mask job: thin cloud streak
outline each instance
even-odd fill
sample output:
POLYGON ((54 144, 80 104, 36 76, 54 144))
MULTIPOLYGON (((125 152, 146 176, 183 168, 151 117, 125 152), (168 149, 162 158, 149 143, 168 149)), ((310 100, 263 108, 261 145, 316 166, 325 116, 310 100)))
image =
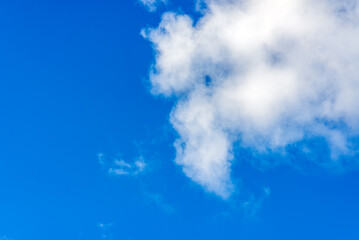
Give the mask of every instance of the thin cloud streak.
POLYGON ((126 175, 135 176, 142 173, 146 170, 147 165, 143 157, 141 156, 138 158, 133 162, 127 162, 122 159, 119 159, 115 158, 111 160, 110 161, 106 159, 103 153, 100 153, 96 156, 98 156, 98 161, 102 168, 106 170, 109 174, 114 175, 126 175))
POLYGON ((148 11, 152 12, 156 11, 158 6, 162 4, 167 4, 167 0, 139 0, 143 6, 145 6, 148 10, 148 11))
POLYGON ((169 214, 173 214, 175 211, 175 207, 170 204, 166 202, 165 201, 163 195, 156 193, 154 193, 144 192, 145 198, 151 202, 152 202, 162 209, 165 212, 169 214))

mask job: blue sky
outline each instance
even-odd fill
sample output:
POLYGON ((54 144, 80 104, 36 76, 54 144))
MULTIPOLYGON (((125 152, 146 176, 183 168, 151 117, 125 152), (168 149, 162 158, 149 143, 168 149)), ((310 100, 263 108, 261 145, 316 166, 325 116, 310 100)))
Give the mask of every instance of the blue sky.
MULTIPOLYGON (((197 27, 187 36, 185 31, 196 25, 186 25, 189 18, 213 30, 208 12, 195 10, 195 0, 160 2, 157 9, 145 7, 138 1, 50 1, 37 0, 31 1, 5 0, 0 2, 0 102, 1 106, 0 129, 0 240, 87 239, 359 239, 359 175, 357 169, 356 113, 339 102, 331 113, 323 113, 321 119, 311 111, 314 119, 299 123, 293 120, 291 111, 307 116, 297 105, 285 106, 284 121, 261 109, 262 103, 245 101, 257 110, 246 116, 239 110, 230 110, 231 117, 216 108, 220 104, 214 96, 230 82, 226 77, 233 73, 232 68, 248 69, 248 76, 261 71, 248 65, 236 65, 238 59, 220 57, 202 52, 188 53, 186 46, 201 46, 208 43, 201 41, 211 35, 197 27), (195 135, 191 129, 197 128, 196 124, 192 125, 186 114, 196 108, 213 110, 225 126, 212 123, 204 134, 195 135), (206 143, 213 137, 221 142, 208 142, 209 146, 218 147, 224 142, 233 147, 214 149, 215 159, 202 153, 212 150, 194 143, 197 138, 206 143), (244 129, 232 122, 232 116, 244 126, 255 116, 273 124, 268 126, 261 123, 244 129), (187 61, 200 69, 200 77, 187 68, 187 61), (265 127, 283 130, 285 137, 267 131, 265 127), (174 17, 167 13, 168 21, 163 22, 160 17, 169 10, 178 14, 174 17), (176 85, 187 70, 183 86, 176 85), (183 58, 172 60, 173 51, 183 58), (210 105, 193 105, 206 100, 210 105), (175 40, 178 36, 183 37, 178 46, 175 40), (215 85, 224 76, 223 85, 215 85)), ((344 37, 323 42, 324 37, 307 40, 322 43, 323 49, 330 49, 331 43, 349 47, 345 50, 357 53, 357 44, 345 37, 358 34, 357 14, 346 20, 354 26, 340 32, 344 37)), ((304 71, 307 77, 320 76, 324 79, 337 68, 329 68, 328 61, 319 62, 315 71, 304 71)), ((350 59, 354 67, 345 69, 350 76, 342 76, 339 70, 337 83, 344 79, 349 79, 345 86, 357 86, 350 81, 357 81, 356 59, 350 59)), ((289 59, 293 56, 288 53, 284 69, 309 68, 289 59)), ((207 3, 215 16, 221 16, 221 3, 207 3)), ((271 56, 276 59, 292 49, 276 49, 271 56)), ((297 100, 304 106, 316 109, 321 104, 297 100)), ((287 100, 284 96, 278 99, 268 98, 274 105, 287 100)), ((356 108, 356 95, 352 94, 348 104, 356 108)), ((230 99, 225 98, 225 106, 238 106, 230 99)), ((223 49, 219 43, 204 49, 223 49)), ((339 57, 337 67, 348 59, 339 57)), ((274 71, 266 70, 265 75, 271 77, 274 71)), ((322 94, 321 89, 328 87, 321 85, 316 93, 322 94)), ((302 35, 293 34, 293 39, 298 40, 302 35)), ((308 50, 306 46, 299 45, 298 49, 308 50)), ((211 45, 218 41, 209 37, 211 45)), ((322 58, 331 59, 330 53, 322 58)), ((333 31, 328 27, 328 36, 333 31)), ((227 16, 237 16, 235 12, 227 16)), ((318 63, 314 57, 310 61, 318 63)))

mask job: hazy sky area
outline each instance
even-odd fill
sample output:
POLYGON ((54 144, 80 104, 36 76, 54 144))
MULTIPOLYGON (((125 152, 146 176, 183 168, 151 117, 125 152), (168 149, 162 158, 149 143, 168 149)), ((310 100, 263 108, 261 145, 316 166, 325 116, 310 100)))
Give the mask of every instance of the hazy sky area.
POLYGON ((301 240, 305 239, 354 240, 359 238, 359 0, 135 0, 43 1, 2 0, 0 4, 0 138, 0 240, 85 240, 186 239, 301 240))

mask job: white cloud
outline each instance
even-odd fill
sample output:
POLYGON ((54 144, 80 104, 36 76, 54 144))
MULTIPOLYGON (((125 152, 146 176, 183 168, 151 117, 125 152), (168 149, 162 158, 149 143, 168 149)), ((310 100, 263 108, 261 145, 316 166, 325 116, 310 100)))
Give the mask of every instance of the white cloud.
POLYGON ((108 172, 111 174, 118 175, 126 175, 130 174, 130 172, 121 168, 109 168, 108 172))
POLYGON ((119 167, 126 168, 131 168, 131 165, 127 163, 123 160, 122 159, 120 160, 115 159, 114 162, 115 165, 119 167))
POLYGON ((160 4, 167 4, 167 0, 139 0, 148 10, 152 12, 155 11, 160 4))
POLYGON ((143 158, 144 157, 140 157, 139 159, 134 162, 134 165, 136 169, 136 172, 139 173, 144 171, 147 165, 143 158))
POLYGON ((141 156, 131 163, 132 162, 127 162, 122 159, 119 159, 115 158, 109 161, 110 160, 105 159, 105 157, 103 153, 99 153, 98 156, 98 160, 101 166, 108 171, 109 174, 116 175, 137 175, 145 171, 147 165, 143 157, 141 156))
POLYGON ((101 230, 106 230, 111 227, 114 226, 114 223, 99 223, 98 226, 101 230))
POLYGON ((284 151, 288 145, 305 140, 317 138, 324 139, 330 148, 333 161, 343 155, 353 153, 349 139, 359 134, 359 0, 336 1, 332 0, 247 0, 213 0, 207 2, 202 18, 195 24, 189 16, 169 12, 165 13, 158 28, 144 30, 143 35, 153 43, 156 54, 156 60, 150 75, 153 93, 177 97, 178 101, 171 114, 171 122, 179 135, 175 145, 177 152, 176 162, 181 165, 187 176, 217 195, 227 198, 233 190, 230 174, 230 166, 233 158, 232 149, 234 142, 238 142, 244 147, 261 152, 272 151, 284 151))

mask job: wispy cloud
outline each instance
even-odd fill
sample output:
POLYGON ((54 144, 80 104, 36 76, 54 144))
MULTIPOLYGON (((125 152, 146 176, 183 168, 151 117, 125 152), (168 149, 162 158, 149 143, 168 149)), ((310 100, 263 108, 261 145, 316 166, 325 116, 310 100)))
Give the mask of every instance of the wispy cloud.
POLYGON ((148 10, 152 12, 155 11, 156 11, 157 7, 162 4, 167 4, 167 0, 139 0, 148 10))
POLYGON ((342 1, 324 0, 313 1, 307 0, 252 0, 246 1, 206 0, 203 15, 196 23, 187 14, 165 13, 158 28, 142 30, 143 35, 152 42, 156 53, 156 61, 150 74, 153 94, 178 97, 178 101, 171 114, 170 120, 179 135, 175 145, 177 153, 176 162, 183 167, 185 174, 208 190, 224 198, 228 198, 234 190, 230 175, 233 158, 233 144, 238 143, 244 148, 263 153, 284 152, 287 147, 300 142, 318 139, 325 142, 330 150, 328 162, 338 164, 341 156, 349 155, 357 152, 351 140, 359 135, 359 19, 359 5, 357 1, 349 0, 342 1))
POLYGON ((101 230, 106 230, 110 228, 115 224, 113 223, 99 223, 98 226, 101 230))
POLYGON ((159 207, 165 212, 169 214, 171 214, 175 212, 175 208, 170 204, 165 201, 163 195, 156 193, 143 192, 146 199, 155 204, 159 207))
POLYGON ((114 226, 114 223, 100 223, 99 222, 98 227, 101 232, 101 238, 105 240, 112 240, 112 234, 110 232, 110 228, 114 226))
POLYGON ((270 196, 271 192, 270 188, 266 187, 265 187, 261 196, 259 197, 249 196, 251 197, 242 203, 242 208, 244 212, 246 218, 254 218, 259 210, 261 208, 264 201, 266 199, 270 196))
POLYGON ((104 157, 106 156, 102 153, 98 153, 98 159, 99 163, 109 174, 116 175, 133 175, 131 176, 137 175, 144 172, 146 168, 147 164, 142 156, 139 157, 135 160, 131 162, 127 162, 122 159, 114 158, 109 160, 104 157))

